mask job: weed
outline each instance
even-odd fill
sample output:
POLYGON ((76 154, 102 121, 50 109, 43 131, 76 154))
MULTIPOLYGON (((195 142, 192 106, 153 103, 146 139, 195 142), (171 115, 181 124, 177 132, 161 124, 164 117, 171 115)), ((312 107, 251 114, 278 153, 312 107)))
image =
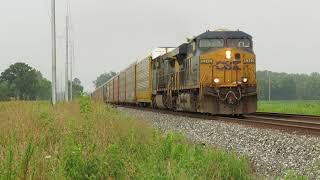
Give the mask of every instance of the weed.
MULTIPOLYGON (((298 175, 293 171, 288 171, 284 177, 283 180, 307 180, 307 178, 303 176, 298 175)), ((281 179, 283 178, 278 178, 281 179)))
POLYGON ((1 172, 0 175, 0 179, 10 180, 11 179, 15 179, 13 178, 17 175, 16 174, 14 171, 14 166, 13 168, 14 164, 14 156, 13 152, 12 147, 9 147, 8 150, 4 164, 4 166, 0 172, 1 172))
POLYGON ((21 165, 21 171, 22 173, 21 178, 23 179, 27 179, 29 171, 29 169, 30 161, 34 151, 34 147, 33 147, 32 143, 28 143, 28 145, 24 154, 21 165))
POLYGON ((80 107, 80 113, 84 114, 86 118, 87 120, 88 118, 88 112, 89 114, 92 110, 90 97, 88 96, 84 96, 86 95, 82 94, 79 99, 80 107))

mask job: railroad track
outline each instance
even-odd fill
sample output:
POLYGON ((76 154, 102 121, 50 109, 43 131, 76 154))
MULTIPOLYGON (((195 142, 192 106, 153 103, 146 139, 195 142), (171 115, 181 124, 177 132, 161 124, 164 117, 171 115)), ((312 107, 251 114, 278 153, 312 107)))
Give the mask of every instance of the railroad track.
POLYGON ((271 125, 286 127, 300 129, 315 131, 318 131, 320 134, 320 116, 302 115, 290 114, 270 113, 269 113, 260 112, 249 115, 245 115, 245 119, 242 119, 243 121, 257 123, 271 125))
POLYGON ((169 110, 161 109, 144 108, 128 106, 120 106, 123 107, 132 108, 142 110, 162 113, 188 117, 197 118, 208 120, 219 120, 244 124, 251 125, 251 124, 283 129, 288 130, 302 131, 308 133, 313 133, 320 134, 320 116, 305 115, 287 114, 261 112, 245 115, 241 118, 228 116, 212 115, 198 113, 186 112, 177 112, 169 110))

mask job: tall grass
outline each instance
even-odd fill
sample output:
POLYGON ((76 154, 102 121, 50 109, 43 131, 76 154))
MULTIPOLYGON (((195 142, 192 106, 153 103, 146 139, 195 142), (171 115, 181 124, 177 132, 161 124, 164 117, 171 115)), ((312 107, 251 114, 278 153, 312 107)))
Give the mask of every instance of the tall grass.
POLYGON ((258 111, 265 112, 285 113, 291 114, 295 114, 314 115, 320 115, 320 101, 269 101, 259 101, 258 104, 258 111))
POLYGON ((0 179, 252 179, 251 172, 248 161, 243 157, 217 149, 191 144, 178 134, 171 134, 163 135, 140 121, 127 116, 106 105, 91 102, 87 99, 82 99, 78 103, 60 104, 55 107, 46 102, 12 102, 0 103, 0 179))

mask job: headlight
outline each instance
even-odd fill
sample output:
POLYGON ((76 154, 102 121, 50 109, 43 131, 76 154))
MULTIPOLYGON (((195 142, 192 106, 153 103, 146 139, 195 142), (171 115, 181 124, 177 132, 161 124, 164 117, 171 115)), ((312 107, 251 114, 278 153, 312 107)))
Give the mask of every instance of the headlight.
POLYGON ((248 78, 244 78, 241 80, 245 83, 249 82, 248 81, 248 78))
POLYGON ((220 79, 218 78, 214 78, 214 83, 218 84, 220 81, 220 79))
POLYGON ((230 60, 231 58, 232 53, 231 50, 227 50, 225 53, 226 55, 226 59, 230 60))

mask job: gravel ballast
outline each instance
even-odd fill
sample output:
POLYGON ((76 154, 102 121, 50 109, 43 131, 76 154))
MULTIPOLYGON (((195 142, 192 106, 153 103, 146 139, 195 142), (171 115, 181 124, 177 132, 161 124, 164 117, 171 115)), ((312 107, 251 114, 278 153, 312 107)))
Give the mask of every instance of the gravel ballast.
POLYGON ((256 171, 257 175, 269 176, 274 177, 283 175, 291 169, 301 175, 305 175, 311 179, 320 179, 320 137, 315 136, 299 135, 293 133, 283 132, 279 130, 271 129, 265 129, 252 127, 239 124, 212 120, 205 120, 201 119, 162 113, 119 107, 120 111, 125 112, 138 118, 145 120, 154 127, 160 129, 164 132, 179 132, 183 134, 189 139, 198 143, 209 144, 221 148, 237 152, 248 157, 252 163, 256 171))

